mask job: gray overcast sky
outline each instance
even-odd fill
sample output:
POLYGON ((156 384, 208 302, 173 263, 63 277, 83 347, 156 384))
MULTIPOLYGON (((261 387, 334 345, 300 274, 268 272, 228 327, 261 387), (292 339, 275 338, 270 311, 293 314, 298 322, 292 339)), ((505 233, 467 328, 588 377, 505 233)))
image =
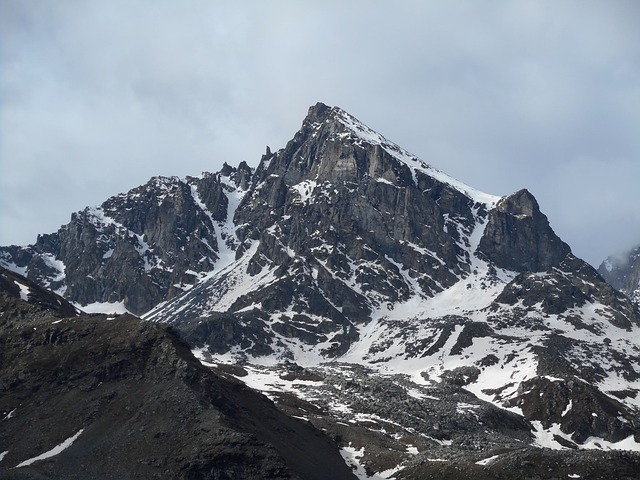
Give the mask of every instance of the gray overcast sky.
POLYGON ((502 195, 527 187, 536 197, 557 233, 570 244, 575 254, 596 265, 608 255, 640 242, 640 2, 573 0, 454 1, 300 0, 266 1, 114 0, 1 0, 0 5, 0 245, 34 243, 37 233, 50 233, 69 221, 71 213, 141 184, 154 175, 196 175, 204 171, 217 171, 224 161, 236 166, 242 159, 255 167, 267 144, 274 150, 283 147, 298 129, 310 105, 319 101, 339 106, 432 165, 481 190, 502 195))

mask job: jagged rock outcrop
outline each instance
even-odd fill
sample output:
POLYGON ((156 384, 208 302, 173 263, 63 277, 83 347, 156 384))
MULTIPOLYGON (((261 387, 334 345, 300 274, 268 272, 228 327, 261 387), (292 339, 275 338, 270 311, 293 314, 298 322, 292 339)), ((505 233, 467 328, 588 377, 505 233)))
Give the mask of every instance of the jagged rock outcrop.
POLYGON ((633 302, 640 307, 640 246, 637 246, 624 255, 616 255, 608 257, 599 267, 598 271, 606 281, 614 287, 619 290, 632 299, 633 302))
POLYGON ((486 257, 495 266, 518 272, 534 272, 545 271, 552 267, 557 266, 570 252, 569 246, 560 239, 552 230, 545 215, 541 213, 537 201, 527 190, 523 189, 500 200, 489 216, 489 220, 479 244, 478 251, 486 257))
MULTIPOLYGON (((549 376, 566 381, 585 381, 594 386, 579 395, 587 406, 618 402, 621 389, 629 394, 620 401, 624 419, 636 415, 640 381, 632 365, 640 360, 640 352, 632 340, 640 328, 640 313, 625 297, 606 284, 593 268, 571 254, 570 249, 553 231, 533 196, 526 189, 501 199, 479 193, 434 170, 341 111, 318 104, 311 108, 300 130, 282 151, 265 153, 235 217, 240 245, 235 264, 150 315, 153 320, 173 322, 192 343, 218 356, 233 353, 241 361, 267 356, 281 360, 315 362, 332 358, 420 376, 428 381, 462 386, 499 406, 516 408, 532 402, 531 386, 549 376)), ((606 428, 583 426, 573 441, 559 435, 556 445, 582 448, 587 434, 604 442, 617 443, 622 432, 634 439, 638 427, 606 428)), ((539 441, 556 427, 549 409, 544 423, 535 434, 539 441)), ((537 422, 539 417, 522 407, 524 417, 537 422)), ((605 423, 611 427, 617 420, 609 410, 605 423)))
MULTIPOLYGON (((595 269, 585 262, 569 253, 559 264, 542 274, 538 272, 521 273, 508 283, 496 298, 492 308, 495 310, 499 304, 516 305, 531 309, 538 309, 542 313, 548 315, 562 314, 587 305, 600 304, 607 313, 609 322, 617 327, 624 329, 640 326, 640 316, 637 308, 611 286, 603 282, 595 269)), ((589 329, 588 325, 583 322, 580 315, 572 315, 572 320, 578 329, 584 328, 589 329)))
POLYGON ((363 277, 370 277, 371 289, 392 301, 406 299, 409 293, 395 270, 394 262, 413 273, 426 293, 438 291, 456 281, 456 276, 468 271, 466 252, 459 244, 476 223, 476 216, 486 214, 474 200, 446 183, 437 181, 420 169, 413 170, 396 156, 407 154, 380 137, 367 141, 375 133, 351 125, 355 121, 343 111, 320 104, 311 108, 300 130, 284 149, 263 160, 257 171, 251 188, 236 214, 236 224, 243 225, 238 232, 239 238, 261 240, 257 255, 263 254, 273 261, 288 255, 281 250, 290 248, 294 254, 310 261, 317 256, 320 264, 338 265, 337 271, 346 276, 348 263, 375 262, 390 273, 385 285, 374 272, 357 272, 363 277), (415 255, 415 248, 432 248, 432 255, 415 255), (455 229, 448 228, 448 218, 457 220, 455 229), (436 268, 444 263, 448 268, 436 268))
POLYGON ((226 244, 229 237, 226 227, 230 196, 241 185, 246 185, 252 171, 243 163, 237 170, 228 166, 224 169, 226 176, 205 173, 200 177, 188 177, 183 180, 173 177, 154 177, 146 184, 110 198, 99 207, 89 207, 72 215, 69 223, 53 234, 39 235, 35 244, 25 247, 0 247, 0 262, 11 269, 24 272, 31 279, 62 294, 68 299, 81 305, 121 302, 131 312, 141 314, 163 301, 173 298, 199 281, 201 277, 214 269, 222 253, 233 247, 226 244))
MULTIPOLYGON (((357 326, 371 319, 371 313, 379 307, 405 301, 416 295, 429 297, 452 285, 469 273, 471 236, 487 218, 488 210, 497 199, 474 190, 437 171, 369 129, 342 110, 318 104, 310 108, 301 128, 284 149, 274 153, 267 151, 256 170, 249 189, 234 215, 240 247, 236 254, 238 268, 215 277, 190 292, 181 301, 150 317, 178 323, 191 321, 194 317, 218 323, 218 311, 243 312, 243 318, 253 317, 255 321, 241 323, 250 331, 261 331, 265 313, 271 317, 274 331, 282 337, 300 337, 309 345, 324 344, 325 355, 343 355, 357 337, 357 326), (233 300, 224 297, 239 282, 252 282, 252 289, 238 293, 233 300)), ((283 351, 276 344, 269 349, 283 351)))

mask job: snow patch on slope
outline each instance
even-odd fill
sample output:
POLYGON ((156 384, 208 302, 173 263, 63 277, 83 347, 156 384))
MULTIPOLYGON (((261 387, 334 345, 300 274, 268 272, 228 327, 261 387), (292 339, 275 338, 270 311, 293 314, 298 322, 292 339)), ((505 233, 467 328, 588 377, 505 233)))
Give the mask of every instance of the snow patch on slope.
POLYGON ((65 274, 66 267, 64 263, 56 258, 55 256, 49 253, 46 253, 41 255, 42 260, 51 268, 58 272, 56 276, 51 281, 47 280, 45 283, 45 287, 48 287, 52 282, 56 282, 61 281, 66 277, 66 272, 65 274))
POLYGON ((380 474, 375 474, 371 476, 368 476, 364 467, 361 463, 361 460, 365 453, 365 449, 363 446, 358 450, 350 446, 341 448, 340 453, 346 464, 350 467, 357 478, 361 480, 390 480, 392 479, 391 475, 397 471, 397 469, 389 470, 380 474))
POLYGON ((253 242, 242 258, 225 266, 221 270, 210 273, 197 285, 181 296, 179 300, 166 305, 160 305, 143 315, 144 319, 154 321, 164 321, 193 311, 193 318, 202 316, 208 313, 229 311, 234 303, 243 295, 247 295, 276 281, 278 277, 274 275, 275 267, 270 268, 264 267, 259 274, 251 276, 246 273, 250 261, 257 251, 258 242, 253 242), (204 291, 206 299, 201 298, 204 291))
POLYGON ((8 270, 26 277, 28 272, 28 266, 20 267, 11 260, 11 255, 7 252, 0 252, 0 265, 8 270))
POLYGON ((119 302, 95 302, 90 304, 84 305, 79 304, 75 303, 73 305, 77 308, 87 313, 114 314, 123 314, 130 313, 128 309, 124 306, 124 300, 119 302))
POLYGON ((25 301, 29 301, 29 296, 31 293, 30 289, 25 285, 14 280, 14 284, 15 284, 19 287, 20 291, 20 296, 21 300, 25 301))
POLYGON ((38 461, 46 459, 57 455, 72 445, 82 433, 84 429, 81 430, 61 443, 50 450, 40 455, 26 460, 22 462, 13 468, 18 468, 30 465, 38 461))
MULTIPOLYGON (((572 443, 571 435, 562 431, 559 424, 555 423, 548 428, 544 428, 540 421, 531 421, 534 428, 535 441, 534 444, 540 447, 558 450, 568 450, 568 447, 561 445, 555 438, 560 438, 572 443)), ((579 449, 594 450, 592 449, 603 450, 624 450, 640 452, 640 442, 636 442, 632 435, 618 442, 611 442, 598 437, 588 437, 583 444, 578 445, 579 449)))
POLYGON ((304 204, 304 203, 308 202, 317 186, 317 182, 312 180, 306 180, 290 187, 290 188, 298 193, 299 197, 299 202, 304 204))
POLYGON ((235 232, 236 228, 233 220, 237 209, 247 192, 239 187, 235 187, 232 182, 228 177, 221 177, 221 181, 229 188, 226 195, 228 200, 227 218, 224 224, 220 225, 220 231, 219 246, 219 259, 215 266, 215 270, 221 270, 232 264, 235 260, 235 247, 239 242, 235 232))

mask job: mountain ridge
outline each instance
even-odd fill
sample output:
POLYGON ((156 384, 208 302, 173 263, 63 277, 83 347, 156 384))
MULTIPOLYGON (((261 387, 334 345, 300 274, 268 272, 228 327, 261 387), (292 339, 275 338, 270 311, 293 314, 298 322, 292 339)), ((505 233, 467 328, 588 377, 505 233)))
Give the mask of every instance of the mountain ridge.
POLYGON ((82 211, 72 214, 70 223, 61 227, 56 233, 39 235, 35 244, 24 247, 16 246, 0 247, 0 264, 13 271, 25 274, 31 279, 65 296, 82 308, 95 303, 113 303, 115 310, 143 313, 160 302, 172 298, 208 274, 228 251, 228 225, 227 210, 230 202, 237 202, 235 191, 252 171, 244 162, 237 169, 222 168, 229 176, 206 173, 199 177, 154 177, 144 185, 110 198, 97 207, 87 207, 82 211))
POLYGON ((283 414, 268 399, 221 372, 207 368, 194 358, 189 347, 170 329, 126 315, 108 316, 101 314, 88 315, 74 310, 74 316, 66 316, 64 301, 47 304, 39 301, 41 287, 0 267, 0 411, 2 415, 0 432, 0 477, 13 479, 166 478, 195 479, 199 478, 290 479, 355 478, 345 464, 334 441, 308 423, 283 414), (26 300, 10 286, 16 282, 31 292, 26 300))
MULTIPOLYGON (((640 326, 637 309, 605 283, 591 266, 572 255, 569 247, 556 236, 532 195, 526 189, 502 198, 483 196, 484 204, 448 183, 422 174, 425 169, 416 159, 414 171, 380 146, 384 138, 336 120, 341 110, 315 110, 286 148, 264 157, 242 204, 249 207, 236 212, 240 241, 247 245, 230 271, 217 274, 170 304, 150 313, 146 318, 176 324, 193 344, 210 351, 219 360, 261 361, 268 358, 294 361, 309 367, 334 359, 409 374, 414 381, 433 382, 455 377, 480 398, 510 409, 524 398, 520 389, 537 390, 539 379, 549 375, 569 385, 576 378, 599 384, 611 393, 623 378, 635 393, 621 399, 629 410, 625 422, 630 422, 638 405, 638 378, 632 364, 639 359, 637 346, 630 342, 640 326), (426 193, 433 196, 414 197, 408 210, 398 210, 398 199, 426 193), (428 225, 417 234, 404 227, 402 215, 410 217, 410 226, 428 225), (429 216, 420 218, 410 208, 430 205, 429 216), (610 352, 596 353, 602 341, 608 342, 610 352)), ((602 424, 590 430, 592 436, 618 441, 627 427, 602 424)), ((539 432, 559 427, 569 431, 574 421, 552 414, 559 424, 522 412, 530 421, 543 421, 539 432)), ((571 437, 555 436, 565 445, 580 446, 590 437, 573 431, 571 437)), ((565 388, 565 409, 572 401, 571 389, 565 388)), ((598 389, 591 392, 594 404, 602 401, 598 389)), ((592 412, 577 414, 586 423, 592 412)))
POLYGON ((594 268, 572 254, 570 247, 556 235, 533 195, 525 189, 500 198, 477 191, 421 161, 339 108, 316 103, 286 146, 274 152, 268 148, 255 170, 244 163, 235 168, 225 164, 219 173, 181 179, 156 177, 146 184, 73 216, 69 225, 27 247, 0 247, 0 261, 82 304, 113 300, 139 312, 148 322, 172 325, 206 366, 222 369, 273 399, 281 409, 341 438, 344 461, 375 475, 420 471, 415 462, 439 458, 474 462, 534 447, 568 451, 620 449, 640 450, 640 375, 635 366, 640 363, 640 313, 630 300, 607 284, 594 268), (376 439, 370 446, 361 441, 367 434, 376 439))

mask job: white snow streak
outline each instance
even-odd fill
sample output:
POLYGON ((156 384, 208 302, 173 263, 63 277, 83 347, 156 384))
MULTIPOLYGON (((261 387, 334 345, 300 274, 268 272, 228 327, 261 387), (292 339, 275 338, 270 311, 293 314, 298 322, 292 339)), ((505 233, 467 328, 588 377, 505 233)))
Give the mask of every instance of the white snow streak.
POLYGON ((50 450, 36 457, 31 458, 24 461, 19 464, 14 468, 17 468, 27 466, 32 464, 37 461, 43 460, 57 455, 73 444, 83 431, 85 429, 81 429, 77 433, 60 444, 56 446, 50 450))
POLYGON ((501 456, 500 453, 499 455, 495 455, 479 461, 475 462, 478 465, 484 466, 488 465, 493 462, 501 456))
POLYGON ((357 478, 363 480, 392 480, 391 475, 398 470, 394 469, 379 473, 372 476, 368 476, 364 467, 361 465, 360 460, 364 454, 364 447, 358 450, 350 446, 348 447, 344 447, 339 451, 346 464, 350 467, 357 478))
POLYGON ((5 417, 3 420, 6 420, 12 418, 17 409, 18 408, 11 410, 5 417))
POLYGON ((119 314, 130 313, 124 304, 124 300, 119 302, 95 302, 90 304, 84 305, 79 304, 75 303, 73 305, 77 308, 82 310, 87 313, 119 314))
POLYGON ((17 282, 18 281, 14 281, 15 284, 19 287, 20 291, 20 296, 21 300, 25 301, 29 301, 29 296, 31 293, 30 289, 25 285, 17 282))

